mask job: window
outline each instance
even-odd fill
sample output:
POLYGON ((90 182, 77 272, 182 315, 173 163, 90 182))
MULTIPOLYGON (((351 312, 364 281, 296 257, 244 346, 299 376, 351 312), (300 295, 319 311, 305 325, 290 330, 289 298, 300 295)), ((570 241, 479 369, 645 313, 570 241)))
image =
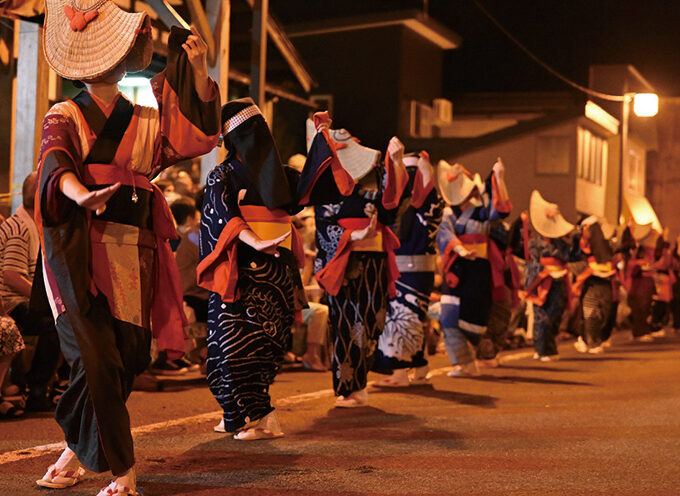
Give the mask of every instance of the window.
POLYGON ((606 171, 608 152, 608 144, 606 140, 595 135, 585 128, 578 127, 577 162, 577 177, 583 180, 596 185, 602 185, 604 172, 606 171))
POLYGON ((646 171, 644 155, 644 151, 636 146, 632 143, 629 144, 627 169, 624 173, 624 180, 625 192, 641 196, 645 196, 645 177, 646 171))

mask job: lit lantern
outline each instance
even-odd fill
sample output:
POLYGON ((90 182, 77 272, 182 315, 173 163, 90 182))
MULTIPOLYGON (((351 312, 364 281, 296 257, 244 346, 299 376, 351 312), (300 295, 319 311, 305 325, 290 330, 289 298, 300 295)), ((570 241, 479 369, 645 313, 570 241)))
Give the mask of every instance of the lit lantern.
POLYGON ((654 117, 658 112, 659 99, 657 94, 653 93, 638 93, 634 95, 633 106, 635 115, 642 117, 654 117))

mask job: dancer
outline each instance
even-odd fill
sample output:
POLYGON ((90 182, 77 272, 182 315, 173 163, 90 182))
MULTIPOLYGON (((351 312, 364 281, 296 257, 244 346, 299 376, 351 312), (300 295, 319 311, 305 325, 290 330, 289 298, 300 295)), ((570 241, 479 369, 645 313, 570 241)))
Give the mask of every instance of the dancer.
POLYGON ((386 158, 384 169, 378 165, 380 152, 359 145, 346 130, 329 130, 330 121, 321 122, 317 119, 315 123, 308 122, 308 143, 318 142, 317 152, 310 148, 309 159, 322 164, 324 160, 340 164, 358 183, 351 193, 341 197, 330 196, 325 205, 315 206, 318 251, 315 266, 317 281, 328 293, 331 331, 334 341, 332 364, 333 387, 336 395, 335 407, 356 407, 368 404, 367 375, 372 365, 380 334, 384 328, 389 296, 396 296, 395 282, 399 277, 394 251, 399 245, 399 241, 388 226, 394 222, 394 211, 408 179, 400 156, 386 158))
POLYGON ((452 165, 440 160, 438 175, 442 195, 451 208, 447 208, 437 236, 438 245, 443 257, 445 280, 442 293, 440 322, 443 330, 446 348, 454 369, 447 374, 451 377, 467 376, 478 374, 474 348, 487 330, 494 288, 503 286, 504 259, 497 247, 489 238, 490 222, 507 217, 512 207, 504 180, 504 166, 499 157, 485 183, 481 182, 479 175, 473 176, 459 164, 452 165))
POLYGON ((197 33, 173 28, 168 42, 168 67, 151 81, 158 101, 158 110, 131 104, 118 90, 117 83, 126 73, 143 70, 152 58, 151 22, 145 13, 126 13, 109 0, 82 0, 64 5, 63 0, 47 0, 44 45, 47 62, 62 77, 82 81, 87 89, 73 99, 53 106, 44 118, 35 219, 41 233, 45 282, 63 353, 72 370, 70 385, 61 397, 55 415, 64 433, 68 447, 37 483, 43 487, 64 488, 80 482, 86 468, 96 472, 111 471, 115 479, 99 495, 136 495, 135 461, 126 402, 135 377, 148 366, 151 323, 160 346, 181 356, 184 350, 182 299, 177 269, 167 240, 177 235, 163 194, 148 181, 172 163, 211 151, 219 137, 219 94, 216 84, 207 76, 206 45, 197 33))
POLYGON ((651 224, 645 225, 639 225, 632 222, 624 230, 622 236, 622 243, 627 247, 628 255, 625 271, 625 285, 628 295, 628 304, 631 310, 631 327, 633 341, 648 342, 653 341, 652 330, 650 320, 656 289, 653 266, 653 245, 657 233, 652 230, 651 224))
MULTIPOLYGON (((417 155, 408 155, 403 159, 408 175, 408 182, 400 199, 396 221, 392 228, 398 236, 402 246, 395 251, 397 265, 401 275, 396 284, 397 296, 390 299, 385 328, 380 338, 373 370, 386 373, 392 372, 392 375, 376 383, 379 387, 397 387, 423 384, 427 382, 428 364, 424 354, 425 338, 425 327, 436 265, 436 234, 441 221, 444 204, 434 186, 434 171, 426 151, 422 151, 417 155), (408 374, 409 369, 413 369, 412 378, 408 374)), ((392 155, 400 145, 394 137, 390 144, 392 155)))
POLYGON ((603 343, 608 338, 605 333, 610 322, 611 312, 614 299, 616 269, 613 264, 613 250, 604 235, 601 226, 596 217, 592 216, 585 219, 581 224, 583 228, 580 243, 581 250, 587 257, 587 268, 578 276, 574 290, 574 294, 580 294, 580 302, 583 319, 583 333, 578 338, 574 345, 577 351, 583 353, 598 354, 604 352, 603 343))
MULTIPOLYGON (((222 420, 215 430, 232 434, 237 441, 281 437, 283 434, 268 392, 290 346, 291 328, 295 317, 307 304, 299 270, 304 264, 304 251, 301 240, 292 222, 291 215, 301 211, 299 193, 300 173, 292 167, 282 165, 272 135, 259 109, 249 97, 227 103, 222 110, 223 142, 229 153, 225 161, 213 169, 208 178, 202 213, 198 275, 199 285, 209 290, 207 377, 211 391, 224 411, 222 420)), ((310 197, 315 184, 307 181, 308 190, 300 186, 302 196, 310 197)), ((309 174, 324 176, 327 167, 309 169, 309 174)))
POLYGON ((533 238, 529 244, 530 258, 527 262, 526 278, 527 300, 533 304, 534 314, 533 338, 535 351, 534 358, 544 362, 555 361, 558 357, 556 338, 563 313, 568 308, 571 294, 571 288, 567 263, 576 259, 577 255, 567 236, 575 229, 574 225, 566 221, 561 214, 557 205, 544 200, 538 191, 533 190, 530 201, 530 217, 532 225, 539 237, 533 238))

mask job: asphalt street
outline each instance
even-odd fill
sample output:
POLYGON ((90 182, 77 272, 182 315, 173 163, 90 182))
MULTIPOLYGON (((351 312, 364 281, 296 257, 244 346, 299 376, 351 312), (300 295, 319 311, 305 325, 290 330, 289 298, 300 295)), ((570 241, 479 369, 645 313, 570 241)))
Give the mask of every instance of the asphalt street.
MULTIPOLYGON (((550 363, 535 362, 527 350, 506 355, 500 368, 487 370, 478 378, 447 378, 448 361, 444 355, 431 356, 432 385, 397 389, 370 389, 370 407, 344 410, 334 409, 330 374, 288 370, 280 375, 271 390, 286 436, 273 441, 240 442, 211 431, 221 415, 205 384, 198 384, 157 391, 135 391, 129 402, 135 437, 140 488, 145 496, 272 495, 499 495, 574 495, 661 496, 680 495, 680 337, 670 337, 650 343, 631 343, 627 333, 617 333, 614 346, 601 356, 578 355, 569 342, 560 346, 561 360, 550 363)), ((61 451, 61 434, 50 414, 39 414, 0 424, 0 495, 46 495, 55 491, 36 488, 35 482, 61 451)), ((54 494, 93 495, 110 480, 105 474, 88 474, 84 483, 54 494)))

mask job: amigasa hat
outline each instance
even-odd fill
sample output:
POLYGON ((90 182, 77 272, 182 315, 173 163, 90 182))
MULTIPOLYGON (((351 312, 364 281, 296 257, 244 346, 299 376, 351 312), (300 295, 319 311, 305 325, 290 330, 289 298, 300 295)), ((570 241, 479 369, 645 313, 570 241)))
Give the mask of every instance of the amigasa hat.
POLYGON ((533 190, 530 200, 530 212, 531 222, 535 230, 542 236, 549 238, 558 238, 569 234, 575 227, 574 225, 565 220, 560 212, 557 204, 551 203, 546 201, 537 190, 533 190))
POLYGON ((109 72, 125 60, 127 72, 139 72, 149 65, 153 52, 150 22, 148 15, 142 12, 130 13, 121 9, 111 0, 45 0, 46 8, 45 28, 43 42, 45 56, 48 63, 55 72, 66 79, 79 80, 92 80, 109 72))
POLYGON ((440 160, 437 168, 438 182, 441 193, 445 201, 451 205, 456 206, 464 202, 476 187, 481 194, 484 189, 484 185, 479 174, 473 175, 460 164, 451 165, 444 160, 440 160))
MULTIPOLYGON (((380 151, 363 146, 345 129, 328 129, 329 136, 336 145, 336 152, 342 166, 350 175, 353 179, 357 182, 367 175, 380 161, 380 151)), ((308 119, 306 124, 308 152, 317 131, 312 119, 308 119)))

